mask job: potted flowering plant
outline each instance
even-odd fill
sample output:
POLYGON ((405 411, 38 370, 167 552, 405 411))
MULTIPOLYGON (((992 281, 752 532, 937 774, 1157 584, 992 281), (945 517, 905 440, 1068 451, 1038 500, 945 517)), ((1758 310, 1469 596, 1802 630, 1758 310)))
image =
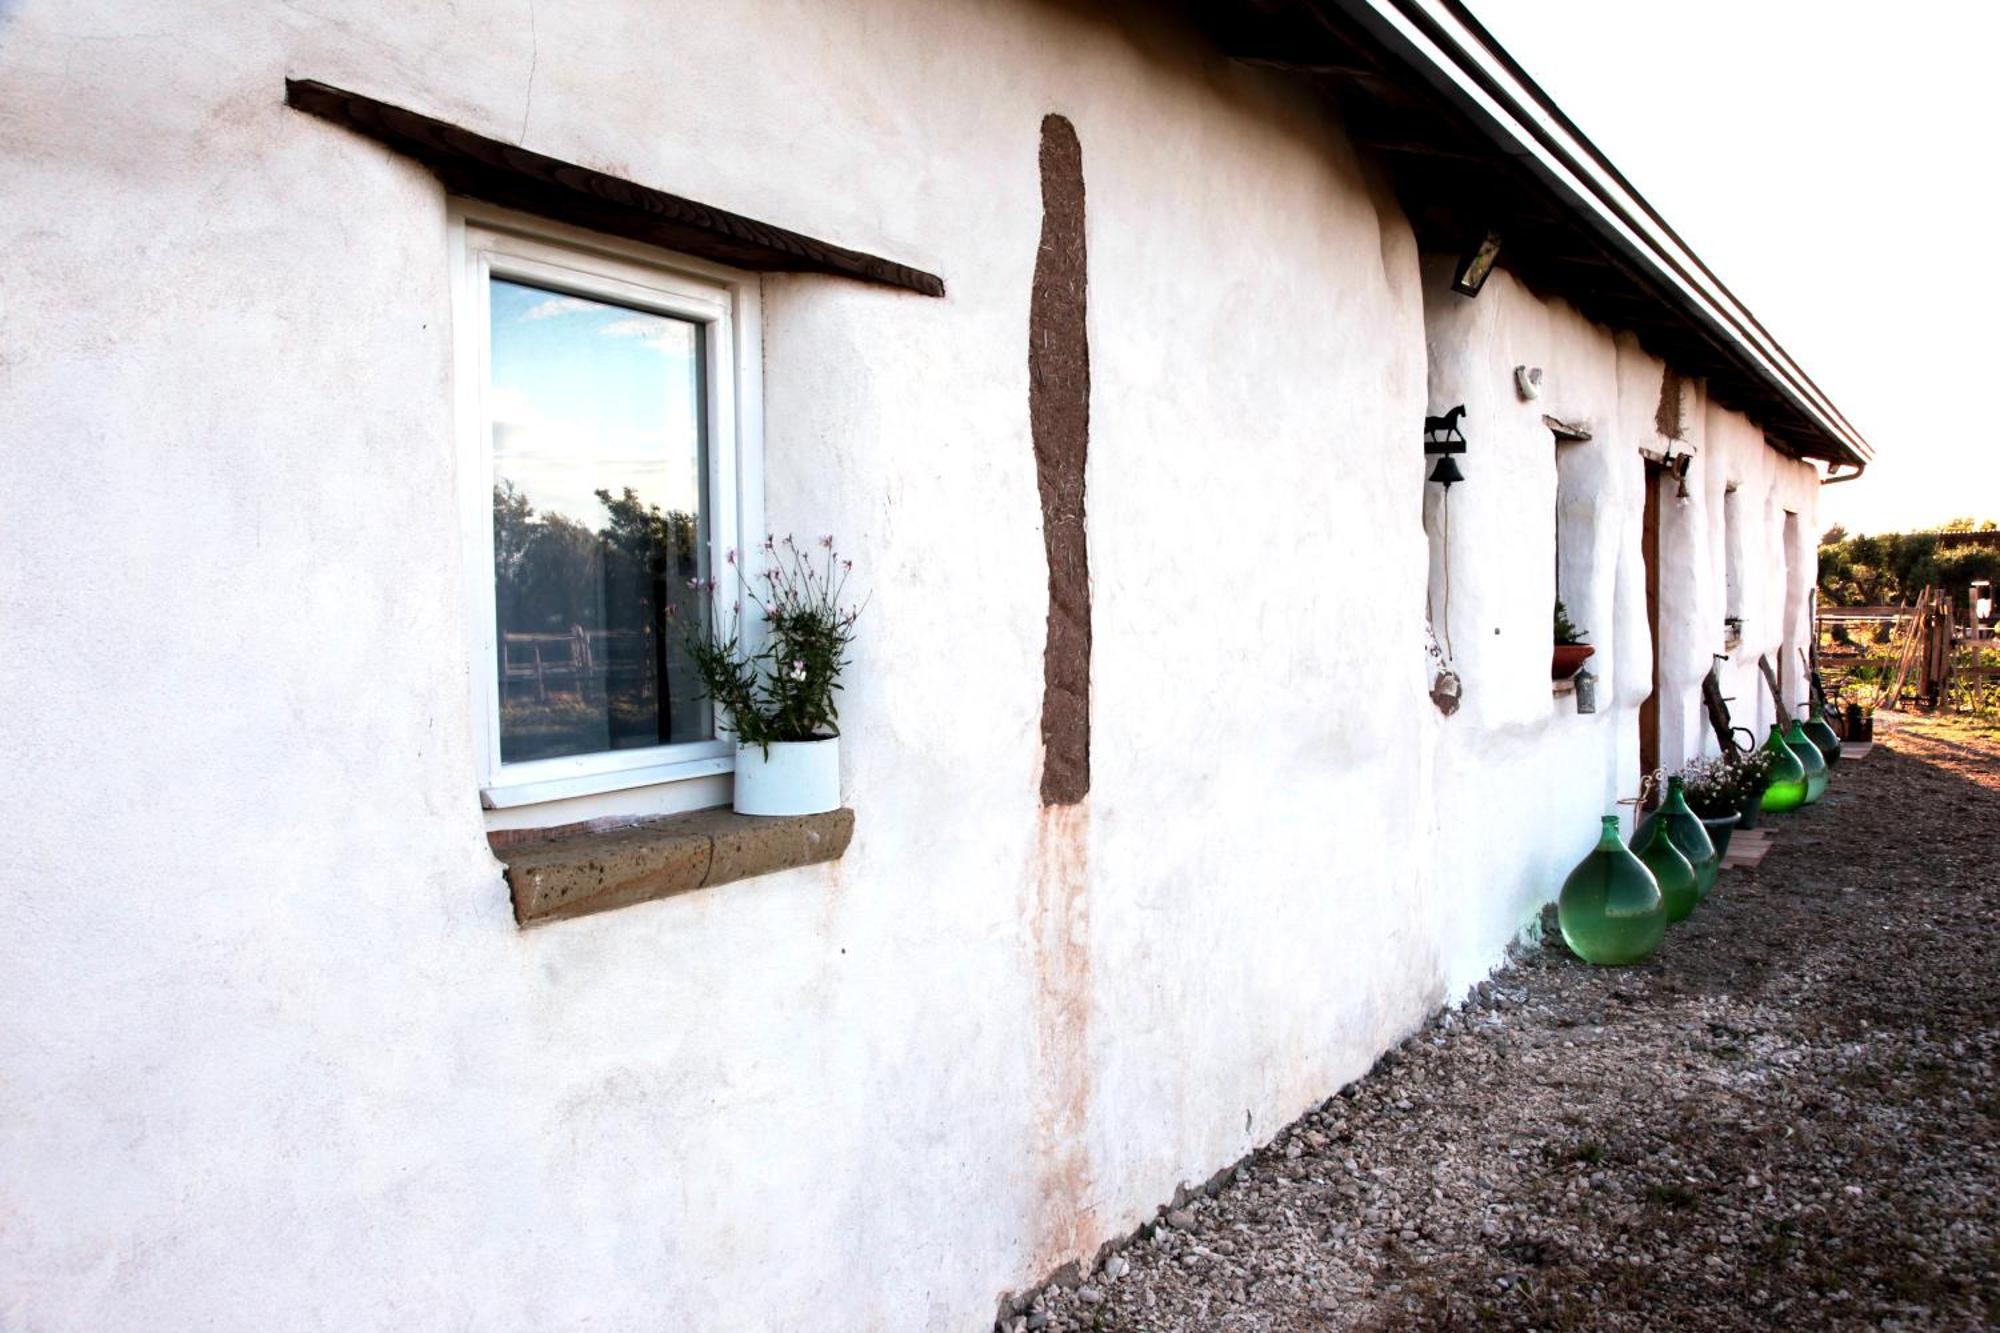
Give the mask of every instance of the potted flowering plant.
MULTIPOLYGON (((724 625, 712 579, 706 585, 711 601, 706 623, 685 632, 690 657, 709 697, 724 711, 736 743, 734 809, 746 815, 798 815, 836 810, 840 801, 836 696, 860 607, 842 603, 853 562, 838 556, 832 536, 820 538, 821 556, 799 548, 790 537, 765 540, 761 553, 767 565, 753 581, 738 574, 740 594, 762 613, 765 630, 761 647, 744 643, 742 599, 735 602, 724 625)), ((734 550, 727 561, 737 568, 734 550)))
POLYGON ((1681 770, 1682 785, 1689 806, 1702 821, 1719 849, 1725 849, 1736 828, 1746 826, 1742 812, 1756 806, 1769 782, 1771 757, 1759 748, 1741 754, 1693 761, 1681 770))
POLYGON ((1560 681, 1571 679, 1581 667, 1584 661, 1594 653, 1594 648, 1584 643, 1585 632, 1578 629, 1571 621, 1563 603, 1559 599, 1554 603, 1552 679, 1560 681))
POLYGON ((1763 795, 1773 782, 1775 775, 1775 756, 1765 748, 1754 746, 1735 755, 1731 760, 1736 777, 1736 784, 1741 797, 1739 830, 1757 827, 1761 815, 1763 795))

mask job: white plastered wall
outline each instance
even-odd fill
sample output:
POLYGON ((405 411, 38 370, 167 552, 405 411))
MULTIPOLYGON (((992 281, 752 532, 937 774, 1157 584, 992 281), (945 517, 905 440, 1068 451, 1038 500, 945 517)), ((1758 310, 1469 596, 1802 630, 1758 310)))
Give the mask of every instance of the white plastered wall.
POLYGON ((1446 995, 1422 831, 1421 677, 1407 644, 1424 590, 1419 478, 1408 465, 1423 404, 1422 316, 1411 237, 1310 98, 1169 33, 1144 38, 1059 8, 949 4, 267 5, 25 2, 0 19, 0 212, 8 639, 4 676, 9 895, 0 907, 4 1322, 35 1328, 772 1327, 958 1328, 1245 1151, 1366 1066, 1446 995), (511 141, 944 274, 944 301, 814 277, 765 283, 768 511, 778 531, 839 533, 872 593, 842 720, 856 840, 841 863, 518 933, 475 799, 464 641, 452 436, 445 194, 424 170, 280 103, 286 75, 340 84, 511 141), (1038 123, 1055 110, 1078 126, 1089 193, 1094 402, 1089 491, 1096 612, 1094 789, 1086 811, 1051 819, 1036 802, 1045 574, 1027 419, 1026 318, 1038 227, 1038 123))
MULTIPOLYGON (((1709 555, 1709 585, 1715 593, 1701 604, 1707 644, 1698 660, 1684 660, 1674 680, 1677 687, 1692 679, 1695 689, 1710 663, 1707 653, 1724 651, 1721 636, 1730 538, 1740 541, 1742 638, 1718 670, 1734 723, 1753 731, 1760 742, 1776 716, 1774 702, 1757 664, 1761 654, 1779 671, 1788 706, 1801 703, 1802 672, 1797 651, 1810 645, 1810 594, 1816 580, 1818 474, 1810 464, 1785 457, 1765 444, 1760 430, 1740 415, 1706 402, 1702 416, 1707 446, 1690 476, 1691 504, 1684 513, 1709 555), (1734 487, 1740 534, 1727 533, 1724 494, 1734 487), (1788 556, 1785 542, 1787 513, 1796 514, 1795 545, 1788 556)), ((1687 755, 1717 753, 1718 743, 1700 715, 1678 752, 1687 755)))
MULTIPOLYGON (((1440 897, 1456 901, 1457 915, 1443 926, 1448 984, 1455 995, 1493 966, 1499 946, 1526 926, 1575 858, 1596 838, 1596 815, 1613 809, 1643 682, 1635 687, 1629 659, 1635 626, 1626 608, 1636 590, 1643 597, 1637 554, 1637 485, 1614 442, 1619 402, 1618 351, 1605 335, 1564 306, 1536 302, 1504 271, 1494 274, 1476 300, 1450 292, 1450 260, 1432 256, 1424 266, 1431 413, 1464 404, 1465 482, 1450 489, 1426 486, 1425 522, 1432 539, 1432 608, 1465 685, 1462 707, 1428 727, 1436 753, 1433 854, 1440 897), (1589 664, 1599 677, 1597 713, 1579 715, 1569 694, 1554 694, 1549 673, 1551 608, 1557 594, 1556 528, 1559 502, 1563 515, 1562 598, 1596 652, 1589 664), (1543 414, 1592 426, 1593 441, 1558 447, 1543 414), (1516 392, 1514 367, 1542 367, 1542 397, 1524 402, 1516 392), (1440 594, 1449 560, 1449 613, 1440 594)), ((1636 641, 1645 633, 1642 605, 1636 641)))
MULTIPOLYGON (((1546 433, 1507 402, 1516 360, 1551 367, 1551 409, 1627 422, 1626 360, 1571 314, 1488 288, 1458 349, 1433 317, 1429 400, 1473 400, 1471 481, 1455 495, 1455 646, 1472 685, 1466 713, 1441 723, 1425 698, 1413 623, 1426 591, 1417 428, 1426 404, 1425 304, 1411 235, 1312 101, 1185 40, 1026 4, 268 6, 25 1, 0 17, 0 440, 8 526, 0 589, 12 652, 0 667, 10 885, 0 909, 4 1322, 41 1329, 663 1326, 957 1328, 1266 1138, 1490 966, 1632 766, 1636 490, 1607 437, 1563 461, 1566 492, 1614 517, 1572 559, 1605 678, 1598 718, 1565 713, 1542 677, 1553 567, 1545 541, 1557 467, 1546 433), (839 533, 873 593, 843 714, 856 840, 842 863, 517 933, 475 800, 465 661, 452 436, 444 193, 422 169, 280 104, 287 74, 339 84, 533 148, 942 273, 945 301, 810 277, 765 282, 768 511, 778 531, 839 533), (1076 122, 1089 195, 1094 393, 1089 498, 1096 613, 1093 792, 1086 811, 1050 818, 1036 804, 1044 574, 1026 408, 1026 308, 1039 219, 1036 135, 1049 110, 1076 122)), ((1779 506, 1811 496, 1743 442, 1740 480, 1779 506)))
POLYGON ((1597 834, 1599 815, 1631 812, 1617 802, 1637 795, 1640 772, 1639 711, 1653 687, 1643 548, 1646 458, 1692 451, 1687 504, 1676 503, 1674 477, 1661 479, 1659 695, 1661 765, 1668 770, 1717 748, 1701 709, 1700 684, 1723 640, 1725 558, 1721 511, 1724 486, 1737 485, 1760 518, 1743 537, 1746 643, 1725 666, 1725 692, 1739 694, 1738 722, 1769 725, 1769 694, 1756 680, 1755 655, 1806 642, 1803 614, 1794 614, 1815 576, 1811 550, 1802 543, 1788 569, 1782 538, 1786 510, 1800 514, 1794 530, 1812 533, 1815 470, 1774 452, 1748 420, 1708 403, 1699 383, 1684 386, 1682 439, 1666 441, 1655 424, 1666 366, 1631 338, 1594 326, 1564 302, 1538 298, 1503 269, 1472 299, 1451 292, 1452 256, 1432 256, 1424 261, 1430 414, 1464 404, 1464 484, 1425 487, 1432 611, 1465 685, 1460 711, 1426 724, 1437 774, 1432 792, 1438 901, 1456 903, 1459 916, 1440 927, 1448 990, 1455 995, 1492 965, 1496 943, 1529 924, 1597 834), (1597 677, 1597 713, 1580 716, 1570 695, 1554 693, 1548 676, 1551 608, 1558 594, 1596 652, 1586 664, 1597 677), (1589 441, 1558 444, 1544 415, 1590 430, 1589 441), (1515 367, 1541 368, 1540 395, 1526 399, 1516 389, 1515 367), (1450 596, 1443 598, 1448 547, 1450 596))

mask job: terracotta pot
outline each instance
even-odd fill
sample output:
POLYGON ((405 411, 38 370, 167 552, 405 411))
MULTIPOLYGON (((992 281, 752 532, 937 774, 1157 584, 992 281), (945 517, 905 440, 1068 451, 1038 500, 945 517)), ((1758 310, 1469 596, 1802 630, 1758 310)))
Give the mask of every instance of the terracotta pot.
POLYGON ((1553 645, 1552 680, 1568 680, 1581 668, 1585 660, 1594 654, 1594 647, 1586 644, 1553 645))

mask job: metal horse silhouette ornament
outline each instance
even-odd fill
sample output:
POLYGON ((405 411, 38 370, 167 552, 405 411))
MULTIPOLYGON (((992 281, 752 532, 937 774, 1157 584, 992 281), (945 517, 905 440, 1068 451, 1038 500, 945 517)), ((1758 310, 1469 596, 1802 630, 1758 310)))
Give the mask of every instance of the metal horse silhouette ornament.
POLYGON ((1430 454, 1461 453, 1465 451, 1466 442, 1457 425, 1467 410, 1462 404, 1453 407, 1440 416, 1426 416, 1425 421, 1425 453, 1430 454))

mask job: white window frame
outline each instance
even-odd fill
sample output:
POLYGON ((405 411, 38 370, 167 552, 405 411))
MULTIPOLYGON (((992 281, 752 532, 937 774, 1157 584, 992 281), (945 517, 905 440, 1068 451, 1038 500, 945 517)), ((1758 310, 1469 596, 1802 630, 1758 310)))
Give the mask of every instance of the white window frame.
MULTIPOLYGON (((726 582, 733 571, 726 553, 744 548, 743 535, 764 532, 761 385, 761 309, 756 275, 467 201, 454 201, 448 216, 454 323, 456 433, 470 659, 470 697, 481 805, 493 811, 731 773, 735 750, 718 715, 714 740, 506 763, 500 760, 497 611, 493 573, 493 457, 487 401, 490 384, 489 278, 496 276, 700 323, 706 360, 708 559, 713 576, 726 582)), ((746 614, 745 637, 755 642, 762 627, 746 614)))

